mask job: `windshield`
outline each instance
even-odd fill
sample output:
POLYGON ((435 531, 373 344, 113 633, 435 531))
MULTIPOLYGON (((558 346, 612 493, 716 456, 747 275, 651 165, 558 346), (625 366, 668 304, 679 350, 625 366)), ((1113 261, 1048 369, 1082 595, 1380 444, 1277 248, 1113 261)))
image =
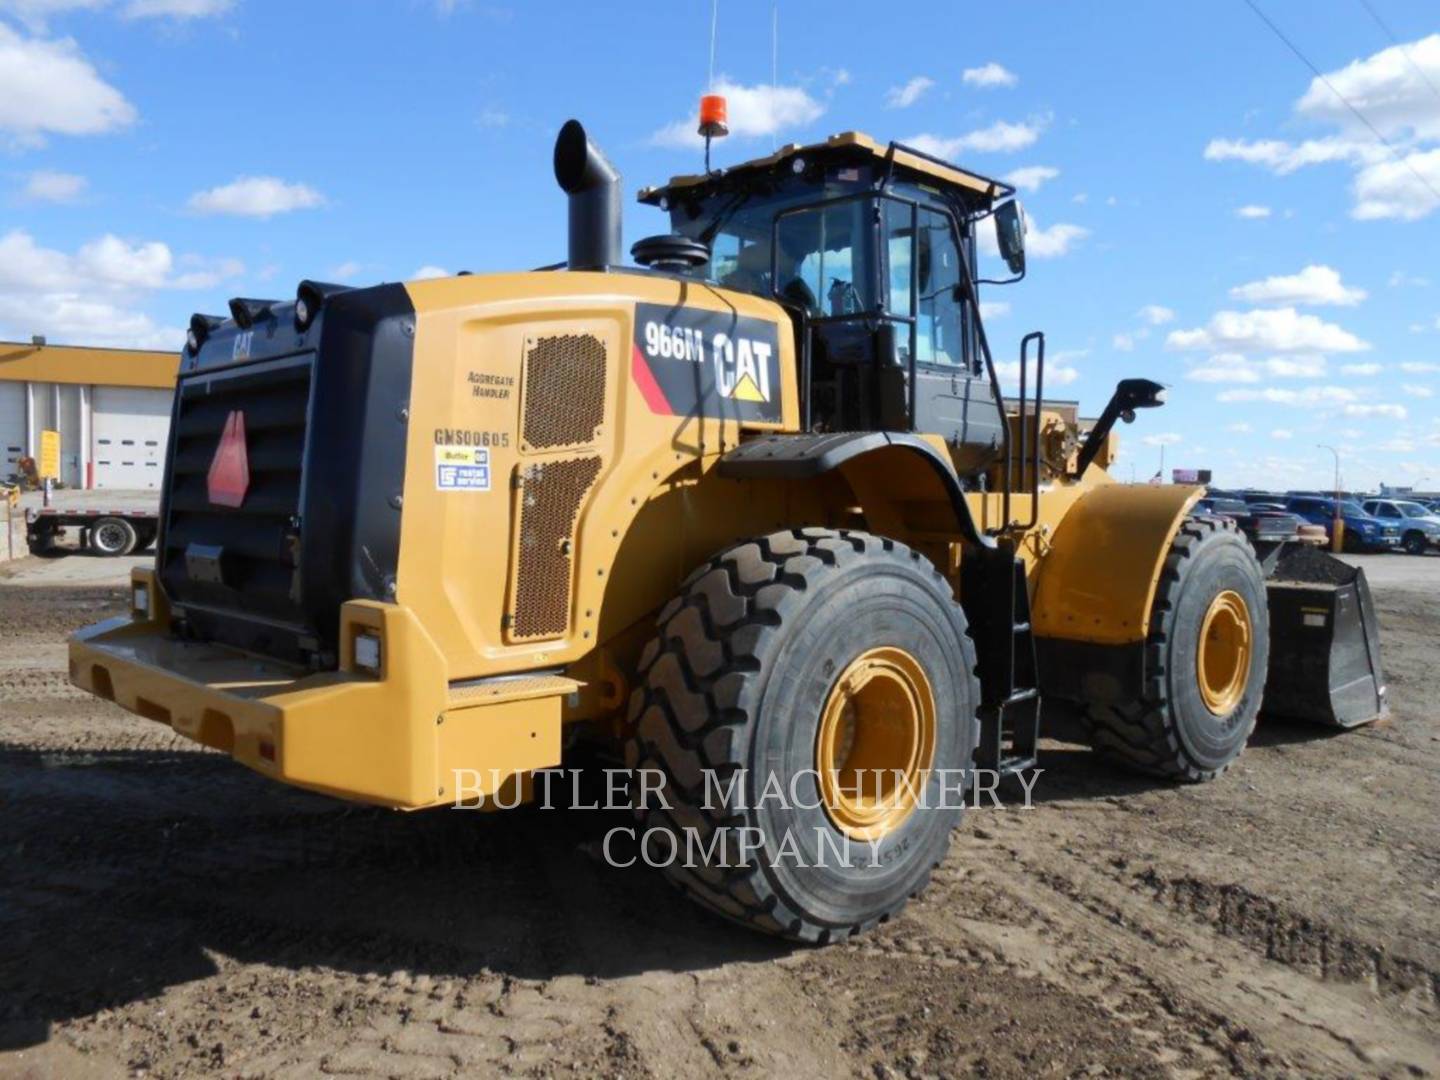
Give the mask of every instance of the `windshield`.
POLYGON ((1421 504, 1415 502, 1405 501, 1394 503, 1406 517, 1425 517, 1432 516, 1432 512, 1421 504))
POLYGON ((849 315, 875 309, 874 287, 867 274, 865 249, 871 242, 866 215, 867 199, 845 200, 807 209, 815 203, 854 191, 854 185, 796 183, 792 188, 762 193, 731 193, 710 198, 700 205, 675 205, 671 211, 673 230, 711 245, 709 264, 686 272, 689 276, 765 297, 775 293, 805 307, 815 316, 849 315), (779 242, 778 258, 771 250, 778 230, 779 242))

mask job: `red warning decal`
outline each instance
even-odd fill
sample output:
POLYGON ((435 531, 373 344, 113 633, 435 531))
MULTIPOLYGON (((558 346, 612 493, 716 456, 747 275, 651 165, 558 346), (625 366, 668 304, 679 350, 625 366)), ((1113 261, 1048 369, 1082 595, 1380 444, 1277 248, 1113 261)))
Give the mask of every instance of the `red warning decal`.
POLYGON ((207 494, 211 504, 235 508, 242 506, 249 484, 248 454, 243 410, 232 410, 227 417, 219 445, 213 458, 207 476, 207 494))

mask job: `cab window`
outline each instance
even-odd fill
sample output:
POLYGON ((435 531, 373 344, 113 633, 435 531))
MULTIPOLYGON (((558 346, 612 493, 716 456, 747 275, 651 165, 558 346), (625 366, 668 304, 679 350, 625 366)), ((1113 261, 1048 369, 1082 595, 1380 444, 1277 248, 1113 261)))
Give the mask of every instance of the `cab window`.
MULTIPOLYGON (((961 274, 960 256, 947 215, 923 207, 914 209, 907 204, 887 199, 884 216, 885 253, 887 258, 888 312, 901 317, 916 316, 915 358, 918 362, 947 368, 964 366, 965 360, 962 342, 963 318, 960 297, 961 274), (912 281, 916 293, 912 299, 912 281)), ((901 333, 902 350, 908 351, 908 335, 901 333)))
POLYGON ((783 214, 777 224, 776 290, 782 297, 805 306, 815 317, 838 318, 872 312, 875 308, 874 291, 866 260, 869 213, 872 203, 865 200, 848 200, 839 203, 783 214))

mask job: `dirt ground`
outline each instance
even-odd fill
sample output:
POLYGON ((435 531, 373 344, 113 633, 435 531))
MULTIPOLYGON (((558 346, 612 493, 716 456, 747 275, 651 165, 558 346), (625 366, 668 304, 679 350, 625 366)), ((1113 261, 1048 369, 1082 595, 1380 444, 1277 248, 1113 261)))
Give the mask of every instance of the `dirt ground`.
POLYGON ((841 947, 798 949, 755 937, 692 908, 650 871, 613 869, 597 856, 598 839, 618 820, 601 812, 386 814, 288 790, 67 686, 63 639, 67 631, 121 609, 120 577, 44 581, 34 559, 15 564, 0 592, 0 1075, 311 1075, 762 1076, 1436 1075, 1440 1066, 1440 556, 1364 558, 1372 573, 1395 712, 1387 723, 1346 734, 1263 721, 1241 762, 1217 783, 1194 787, 1159 785, 1109 769, 1073 742, 1047 741, 1035 808, 970 812, 930 890, 880 931, 841 947))

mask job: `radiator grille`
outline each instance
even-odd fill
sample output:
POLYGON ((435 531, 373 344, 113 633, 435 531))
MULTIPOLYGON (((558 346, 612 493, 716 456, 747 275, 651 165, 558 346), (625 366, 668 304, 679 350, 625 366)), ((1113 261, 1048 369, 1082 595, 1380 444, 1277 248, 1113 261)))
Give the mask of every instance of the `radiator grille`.
POLYGON ((296 543, 312 366, 309 357, 271 364, 228 376, 194 376, 181 381, 173 435, 171 466, 166 502, 167 519, 159 569, 168 593, 176 600, 299 626, 304 620, 298 599, 296 543), (210 503, 206 478, 231 412, 243 412, 249 483, 241 506, 231 508, 210 503), (187 551, 215 552, 221 570, 207 579, 187 569, 187 551))
POLYGON ((520 524, 517 567, 510 614, 510 636, 517 639, 562 635, 568 626, 573 562, 572 550, 575 524, 580 503, 598 475, 601 463, 599 457, 584 457, 526 465, 520 470, 520 524))
POLYGON ((607 356, 605 345, 593 334, 566 334, 539 337, 529 342, 524 362, 523 379, 524 407, 522 438, 527 449, 548 449, 592 444, 603 419, 607 356))

